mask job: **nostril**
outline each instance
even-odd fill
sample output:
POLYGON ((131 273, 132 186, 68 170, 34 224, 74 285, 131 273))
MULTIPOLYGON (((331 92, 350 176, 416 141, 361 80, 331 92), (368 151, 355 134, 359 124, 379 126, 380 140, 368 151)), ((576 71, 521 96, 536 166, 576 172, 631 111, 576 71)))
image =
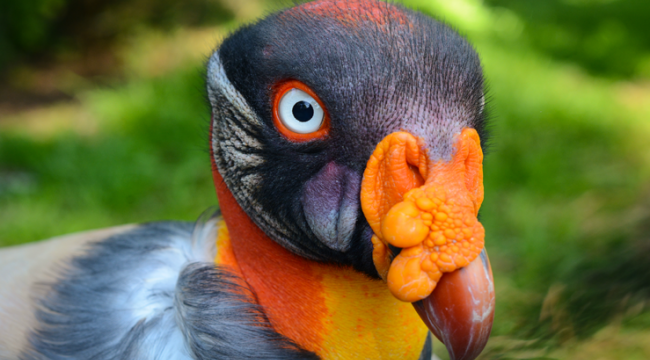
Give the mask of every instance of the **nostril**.
POLYGON ((402 250, 402 248, 394 246, 395 245, 389 244, 388 245, 388 246, 391 252, 392 256, 393 257, 394 257, 400 254, 402 250))

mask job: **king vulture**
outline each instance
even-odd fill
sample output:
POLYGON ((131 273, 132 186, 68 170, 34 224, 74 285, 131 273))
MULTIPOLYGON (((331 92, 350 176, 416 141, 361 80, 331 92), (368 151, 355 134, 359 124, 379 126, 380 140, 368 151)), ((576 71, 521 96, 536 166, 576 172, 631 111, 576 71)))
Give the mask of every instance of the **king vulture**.
POLYGON ((0 359, 431 359, 431 332, 446 345, 452 359, 475 359, 485 346, 491 328, 494 305, 492 276, 484 244, 484 228, 476 218, 483 199, 482 166, 485 123, 483 77, 479 58, 470 44, 445 24, 400 6, 373 0, 319 0, 281 11, 233 32, 207 60, 206 87, 212 113, 210 147, 212 172, 221 210, 206 211, 195 224, 169 221, 119 227, 76 234, 0 250, 0 359))

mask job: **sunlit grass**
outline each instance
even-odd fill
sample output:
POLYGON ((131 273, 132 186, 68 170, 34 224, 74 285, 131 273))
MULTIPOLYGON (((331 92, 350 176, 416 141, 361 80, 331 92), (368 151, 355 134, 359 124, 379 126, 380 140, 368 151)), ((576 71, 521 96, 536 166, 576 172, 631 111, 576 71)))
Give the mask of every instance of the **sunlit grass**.
POLYGON ((1 132, 0 137, 0 166, 3 188, 0 194, 0 242, 5 245, 31 241, 68 232, 114 225, 126 222, 140 222, 175 218, 193 220, 205 208, 217 202, 212 188, 207 140, 209 111, 203 98, 201 72, 193 68, 159 79, 135 81, 116 90, 96 90, 85 95, 79 107, 93 114, 97 128, 91 135, 74 131, 55 133, 44 139, 32 135, 29 128, 1 132))

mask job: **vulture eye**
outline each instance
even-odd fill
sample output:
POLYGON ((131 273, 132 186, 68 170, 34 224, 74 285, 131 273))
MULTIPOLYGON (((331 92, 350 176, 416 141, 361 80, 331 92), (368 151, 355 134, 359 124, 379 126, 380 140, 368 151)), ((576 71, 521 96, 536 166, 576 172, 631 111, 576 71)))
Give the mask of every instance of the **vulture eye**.
POLYGON ((284 94, 280 100, 278 112, 281 122, 290 130, 302 134, 306 134, 314 132, 320 129, 324 118, 324 114, 323 110, 315 99, 303 91, 295 88, 292 88, 284 94))
POLYGON ((294 80, 284 82, 277 86, 274 93, 273 112, 274 123, 280 133, 292 141, 300 142, 312 140, 326 136, 329 130, 329 120, 326 112, 320 101, 313 91, 303 83, 294 80))

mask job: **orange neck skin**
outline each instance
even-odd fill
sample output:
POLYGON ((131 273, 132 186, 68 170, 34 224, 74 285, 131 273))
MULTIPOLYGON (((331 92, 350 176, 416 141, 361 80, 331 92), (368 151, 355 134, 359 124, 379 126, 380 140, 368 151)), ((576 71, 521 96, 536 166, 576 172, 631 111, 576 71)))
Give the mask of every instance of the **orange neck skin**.
POLYGON ((216 264, 226 267, 243 278, 252 291, 275 330, 305 349, 314 352, 324 359, 355 359, 359 358, 408 359, 418 359, 428 330, 411 305, 397 300, 390 294, 385 283, 371 279, 349 267, 324 264, 302 258, 288 251, 273 241, 260 229, 256 226, 235 200, 216 168, 213 175, 222 212, 227 228, 220 232, 217 242, 216 264))
POLYGON ((310 261, 294 255, 274 242, 253 223, 236 201, 218 172, 214 170, 213 174, 222 213, 227 226, 234 259, 248 285, 254 290, 259 304, 263 306, 267 316, 277 331, 300 344, 319 344, 322 340, 319 335, 322 331, 319 317, 326 311, 319 286, 320 279, 311 272, 310 261))

